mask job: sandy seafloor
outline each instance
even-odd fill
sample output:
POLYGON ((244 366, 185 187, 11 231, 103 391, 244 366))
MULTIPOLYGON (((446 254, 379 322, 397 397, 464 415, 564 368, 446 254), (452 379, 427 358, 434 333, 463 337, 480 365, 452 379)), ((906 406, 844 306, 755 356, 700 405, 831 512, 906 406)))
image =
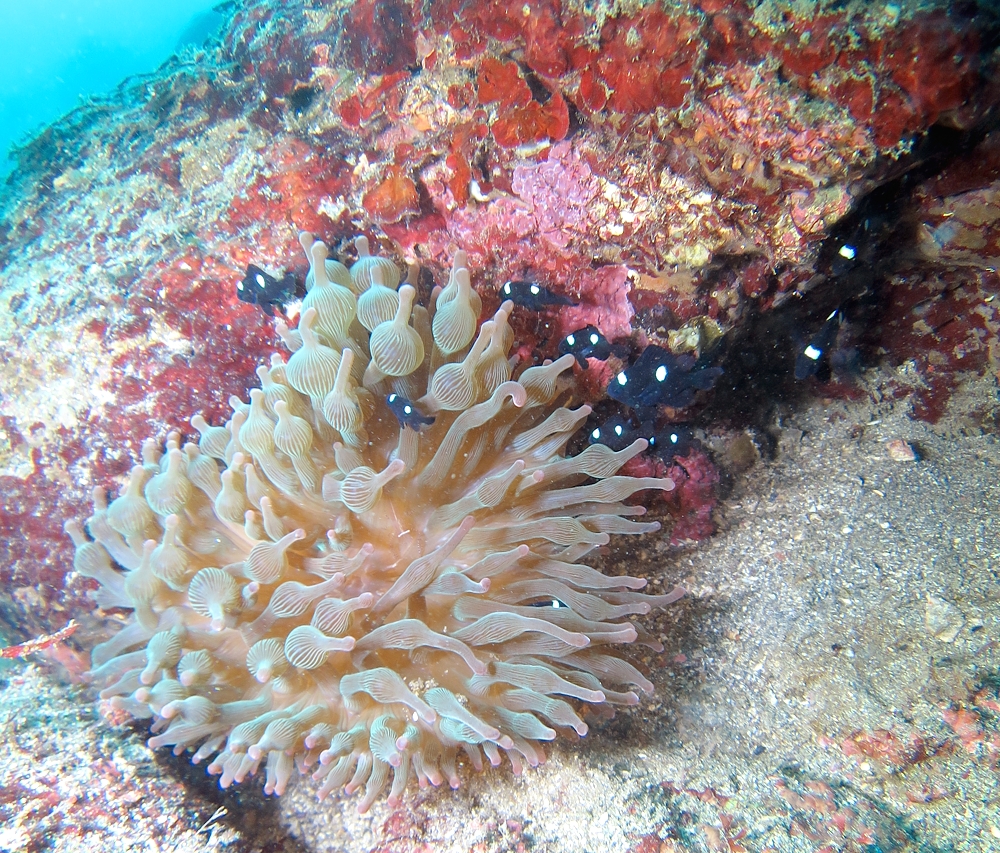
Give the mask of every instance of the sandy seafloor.
POLYGON ((264 798, 256 781, 223 793, 199 766, 145 749, 142 727, 114 727, 100 716, 87 689, 64 685, 46 661, 4 667, 0 707, 0 851, 202 851, 634 851, 1000 851, 1000 523, 1000 446, 996 434, 997 387, 992 377, 967 382, 937 426, 910 420, 907 399, 884 400, 880 390, 904 372, 867 372, 861 402, 815 400, 775 416, 772 452, 734 479, 718 513, 719 534, 690 550, 670 549, 661 535, 621 544, 606 556, 668 588, 678 581, 690 591, 682 602, 647 620, 667 647, 662 655, 632 651, 656 684, 655 697, 603 724, 596 720, 585 740, 550 745, 548 763, 515 779, 508 766, 479 776, 466 771, 461 790, 411 791, 395 811, 382 801, 360 817, 351 798, 315 802, 311 781, 299 779, 281 800, 264 798), (886 447, 893 438, 909 442, 920 455, 916 461, 895 461, 886 447))

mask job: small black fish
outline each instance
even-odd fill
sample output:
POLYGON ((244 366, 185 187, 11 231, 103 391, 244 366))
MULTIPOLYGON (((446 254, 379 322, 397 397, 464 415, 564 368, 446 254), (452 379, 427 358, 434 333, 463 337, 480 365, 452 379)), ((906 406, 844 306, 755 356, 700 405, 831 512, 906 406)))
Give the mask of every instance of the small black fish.
POLYGON ((538 311, 547 306, 560 305, 575 305, 574 301, 563 295, 555 294, 547 288, 534 282, 523 280, 509 280, 501 288, 502 297, 512 300, 515 304, 533 311, 538 311))
POLYGON ((602 423, 598 423, 591 432, 587 439, 590 444, 603 444, 615 451, 620 451, 627 447, 638 438, 647 436, 640 435, 639 431, 634 427, 630 419, 620 414, 616 414, 602 423))
POLYGON ((526 605, 532 607, 558 609, 569 609, 567 605, 558 599, 552 598, 546 598, 541 600, 530 602, 526 605))
POLYGON ((260 306, 266 315, 273 316, 273 306, 281 306, 290 301, 295 294, 296 282, 294 274, 289 272, 279 281, 254 264, 249 264, 244 278, 236 284, 237 297, 240 301, 260 306))
POLYGON ((824 356, 835 341, 843 319, 842 312, 838 309, 830 313, 818 331, 796 358, 794 375, 797 380, 803 380, 818 373, 823 363, 824 356))
POLYGON ((401 426, 408 427, 413 430, 419 432, 422 427, 432 425, 436 419, 432 416, 423 415, 410 400, 400 395, 393 393, 388 395, 386 401, 390 409, 396 417, 401 426))
POLYGON ((670 424, 656 431, 650 441, 650 451, 653 452, 665 462, 669 462, 675 457, 684 457, 689 450, 700 445, 691 428, 682 424, 670 424))
POLYGON ((661 346, 651 345, 644 350, 635 363, 619 373, 609 384, 607 391, 609 397, 632 408, 650 407, 660 405, 683 408, 692 404, 696 391, 711 389, 722 372, 721 368, 695 367, 696 359, 691 355, 675 355, 661 346))
POLYGON ((582 369, 587 369, 587 359, 592 358, 602 361, 606 360, 613 354, 624 358, 628 353, 628 347, 623 345, 610 343, 594 325, 588 325, 569 334, 560 342, 559 349, 560 355, 571 354, 575 356, 582 369))

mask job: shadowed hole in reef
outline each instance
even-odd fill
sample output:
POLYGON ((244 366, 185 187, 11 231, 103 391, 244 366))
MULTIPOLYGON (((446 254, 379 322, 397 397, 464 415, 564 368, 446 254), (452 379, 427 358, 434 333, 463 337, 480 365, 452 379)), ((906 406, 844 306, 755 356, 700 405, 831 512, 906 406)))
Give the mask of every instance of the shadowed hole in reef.
MULTIPOLYGON (((189 752, 176 756, 171 751, 159 749, 151 752, 157 770, 182 785, 190 799, 188 809, 198 817, 191 821, 192 828, 201 828, 206 839, 211 838, 211 828, 228 829, 237 834, 243 842, 226 847, 235 851, 252 850, 268 851, 273 853, 309 853, 310 848, 288 835, 288 827, 281 822, 280 798, 264 795, 262 787, 254 785, 234 785, 226 789, 219 787, 218 778, 207 773, 205 764, 197 765, 191 764, 189 752)), ((127 727, 136 738, 143 742, 149 737, 148 721, 135 720, 127 727)))
POLYGON ((315 102, 318 92, 316 88, 306 85, 298 85, 288 97, 288 106, 296 116, 306 113, 315 102))

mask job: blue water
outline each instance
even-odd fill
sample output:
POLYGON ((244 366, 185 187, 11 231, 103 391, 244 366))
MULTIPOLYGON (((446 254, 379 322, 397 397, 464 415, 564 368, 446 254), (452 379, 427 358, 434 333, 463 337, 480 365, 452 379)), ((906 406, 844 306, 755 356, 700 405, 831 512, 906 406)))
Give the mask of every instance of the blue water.
POLYGON ((15 166, 7 156, 11 145, 24 142, 31 134, 81 103, 80 98, 107 92, 128 76, 152 71, 183 46, 202 43, 221 22, 221 15, 210 11, 220 0, 70 0, 0 0, 0 180, 15 166))

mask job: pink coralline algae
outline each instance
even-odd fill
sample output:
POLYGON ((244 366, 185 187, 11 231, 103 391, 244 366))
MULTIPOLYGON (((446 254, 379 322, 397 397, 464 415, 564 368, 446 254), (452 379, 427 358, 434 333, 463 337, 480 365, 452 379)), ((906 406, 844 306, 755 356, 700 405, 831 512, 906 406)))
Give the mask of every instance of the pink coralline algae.
MULTIPOLYGON (((431 235, 433 251, 437 252, 443 236, 462 243, 474 258, 477 253, 489 257, 501 249, 510 254, 503 261, 510 271, 540 270, 559 272, 575 267, 581 254, 595 251, 607 235, 607 227, 620 223, 619 209, 604 196, 608 193, 608 182, 597 177, 580 152, 570 142, 555 144, 539 162, 520 162, 511 172, 508 193, 499 193, 477 205, 448 212, 446 235, 431 235)), ((448 205, 444 183, 433 183, 432 196, 441 211, 448 205)))
POLYGON ((591 324, 605 331, 609 338, 627 337, 631 331, 630 319, 635 312, 628 298, 631 288, 626 267, 619 265, 608 265, 595 270, 583 271, 576 281, 577 288, 588 295, 588 302, 562 308, 558 315, 557 336, 561 338, 572 331, 591 324))
POLYGON ((593 205, 601 196, 600 184, 589 167, 569 143, 559 143, 552 148, 546 160, 535 164, 523 164, 514 168, 511 181, 511 191, 531 207, 535 226, 540 236, 557 249, 566 249, 574 238, 593 233, 593 205))

